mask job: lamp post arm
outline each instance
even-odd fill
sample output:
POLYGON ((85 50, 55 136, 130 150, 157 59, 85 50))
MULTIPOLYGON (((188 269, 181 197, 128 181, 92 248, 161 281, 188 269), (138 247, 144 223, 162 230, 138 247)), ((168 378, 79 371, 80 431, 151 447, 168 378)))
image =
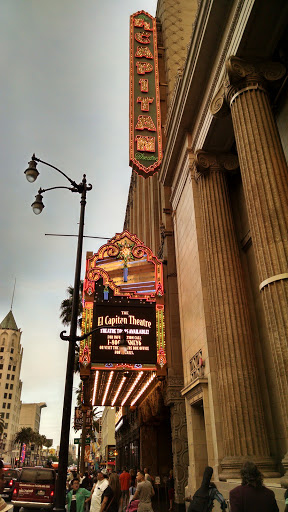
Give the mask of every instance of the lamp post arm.
POLYGON ((78 188, 79 187, 75 181, 74 181, 62 171, 58 168, 49 163, 42 160, 36 157, 34 153, 32 156, 32 160, 36 161, 37 162, 43 163, 43 164, 48 166, 54 169, 65 177, 73 186, 74 187, 78 188))
POLYGON ((73 192, 78 192, 78 190, 74 187, 56 186, 58 187, 52 187, 45 189, 40 188, 38 191, 38 194, 41 194, 48 191, 56 189, 67 189, 73 192))

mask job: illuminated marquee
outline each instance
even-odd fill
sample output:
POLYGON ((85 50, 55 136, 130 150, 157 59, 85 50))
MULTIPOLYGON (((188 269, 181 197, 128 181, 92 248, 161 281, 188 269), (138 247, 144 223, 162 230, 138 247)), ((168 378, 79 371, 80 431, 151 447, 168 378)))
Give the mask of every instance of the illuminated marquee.
POLYGON ((92 363, 127 363, 134 364, 141 363, 142 365, 149 364, 156 365, 157 359, 156 332, 156 324, 155 303, 148 303, 139 305, 121 304, 122 305, 100 304, 96 303, 94 309, 93 328, 100 327, 92 336, 91 355, 92 363), (123 329, 126 335, 126 339, 128 346, 126 353, 121 353, 119 346, 123 329))
POLYGON ((158 170, 162 160, 162 149, 161 126, 160 103, 159 80, 157 48, 157 41, 156 20, 149 14, 144 11, 140 11, 130 16, 130 166, 139 174, 144 177, 148 177, 154 174, 158 170))

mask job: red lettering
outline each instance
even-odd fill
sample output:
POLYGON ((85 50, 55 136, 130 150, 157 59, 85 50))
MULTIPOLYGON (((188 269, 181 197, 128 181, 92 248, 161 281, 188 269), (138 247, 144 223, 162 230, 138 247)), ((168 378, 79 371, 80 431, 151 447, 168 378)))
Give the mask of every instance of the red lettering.
POLYGON ((149 44, 150 42, 150 36, 149 32, 137 32, 139 33, 135 33, 135 37, 136 41, 142 44, 149 44))

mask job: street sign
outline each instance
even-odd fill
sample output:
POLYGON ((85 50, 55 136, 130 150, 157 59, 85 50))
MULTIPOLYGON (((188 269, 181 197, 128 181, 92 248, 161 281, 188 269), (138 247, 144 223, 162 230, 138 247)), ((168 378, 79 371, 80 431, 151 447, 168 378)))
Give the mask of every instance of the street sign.
POLYGON ((74 444, 80 444, 80 438, 74 438, 74 444))
POLYGON ((91 439, 89 438, 91 437, 87 437, 85 440, 86 445, 87 444, 90 444, 91 439))

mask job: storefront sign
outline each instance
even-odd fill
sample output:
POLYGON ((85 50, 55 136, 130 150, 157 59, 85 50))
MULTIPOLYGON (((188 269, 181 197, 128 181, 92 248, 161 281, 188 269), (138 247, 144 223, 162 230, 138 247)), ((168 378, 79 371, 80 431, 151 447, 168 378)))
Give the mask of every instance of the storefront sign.
POLYGON ((148 177, 154 174, 158 170, 162 160, 162 148, 160 102, 159 80, 157 46, 157 40, 156 19, 144 11, 140 11, 130 16, 130 166, 139 174, 144 177, 148 177))
POLYGON ((127 363, 156 364, 157 358, 156 333, 156 318, 155 303, 148 303, 137 306, 128 304, 110 304, 96 303, 94 308, 93 319, 93 328, 100 328, 92 335, 91 354, 92 363, 127 363), (126 335, 126 339, 128 346, 126 353, 119 349, 119 344, 123 330, 126 335))

